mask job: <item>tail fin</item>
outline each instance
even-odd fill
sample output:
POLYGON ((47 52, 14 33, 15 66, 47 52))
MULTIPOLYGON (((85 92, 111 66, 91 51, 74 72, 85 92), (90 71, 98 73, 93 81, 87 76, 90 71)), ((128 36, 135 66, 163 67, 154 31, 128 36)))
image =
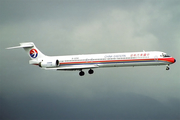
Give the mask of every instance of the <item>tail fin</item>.
POLYGON ((10 49, 19 48, 24 48, 25 52, 26 51, 30 58, 34 60, 34 59, 38 59, 46 56, 42 53, 42 52, 37 49, 33 42, 28 42, 24 43, 20 43, 20 46, 10 47, 6 49, 10 49))

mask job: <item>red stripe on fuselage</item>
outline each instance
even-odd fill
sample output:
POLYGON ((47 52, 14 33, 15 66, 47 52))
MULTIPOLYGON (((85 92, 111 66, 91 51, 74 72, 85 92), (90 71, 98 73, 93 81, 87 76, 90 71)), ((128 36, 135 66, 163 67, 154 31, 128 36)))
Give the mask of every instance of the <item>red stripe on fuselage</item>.
POLYGON ((158 58, 158 60, 163 61, 169 62, 170 63, 174 63, 175 61, 176 60, 172 57, 168 57, 170 58, 158 58))
MULTIPOLYGON (((59 64, 64 65, 70 64, 68 65, 73 64, 83 64, 88 63, 86 64, 91 63, 109 63, 113 62, 111 63, 116 62, 120 62, 118 63, 125 62, 136 62, 140 61, 138 62, 143 61, 157 61, 157 59, 151 58, 147 59, 133 59, 119 60, 108 60, 94 61, 88 61, 74 62, 64 62, 59 64)), ((158 58, 158 61, 163 61, 171 63, 174 63, 174 58, 170 57, 172 58, 158 58)))

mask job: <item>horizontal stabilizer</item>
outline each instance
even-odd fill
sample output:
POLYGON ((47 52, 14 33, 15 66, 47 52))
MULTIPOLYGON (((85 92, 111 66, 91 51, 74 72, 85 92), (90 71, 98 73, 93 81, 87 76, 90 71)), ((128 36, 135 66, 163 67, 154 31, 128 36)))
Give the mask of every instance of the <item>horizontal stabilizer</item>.
POLYGON ((34 46, 35 45, 31 42, 27 43, 20 43, 20 46, 10 47, 9 47, 5 49, 9 49, 22 48, 29 48, 34 46))

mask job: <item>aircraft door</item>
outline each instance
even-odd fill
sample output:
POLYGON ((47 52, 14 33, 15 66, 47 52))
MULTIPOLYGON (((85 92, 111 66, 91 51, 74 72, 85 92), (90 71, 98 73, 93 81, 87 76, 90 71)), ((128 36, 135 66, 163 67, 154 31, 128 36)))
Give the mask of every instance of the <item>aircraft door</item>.
POLYGON ((156 56, 158 55, 154 56, 154 60, 158 62, 158 56, 156 56))

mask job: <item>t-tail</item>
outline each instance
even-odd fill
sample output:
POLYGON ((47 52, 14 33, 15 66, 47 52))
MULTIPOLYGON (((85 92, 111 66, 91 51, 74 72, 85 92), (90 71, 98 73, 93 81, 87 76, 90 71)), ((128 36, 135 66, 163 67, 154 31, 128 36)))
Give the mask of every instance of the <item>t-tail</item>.
POLYGON ((30 64, 38 65, 43 59, 44 58, 48 56, 45 55, 39 50, 37 48, 34 44, 33 42, 27 42, 23 43, 20 43, 20 46, 10 47, 6 49, 24 48, 25 52, 26 51, 28 55, 32 60, 29 61, 29 65, 30 64))

